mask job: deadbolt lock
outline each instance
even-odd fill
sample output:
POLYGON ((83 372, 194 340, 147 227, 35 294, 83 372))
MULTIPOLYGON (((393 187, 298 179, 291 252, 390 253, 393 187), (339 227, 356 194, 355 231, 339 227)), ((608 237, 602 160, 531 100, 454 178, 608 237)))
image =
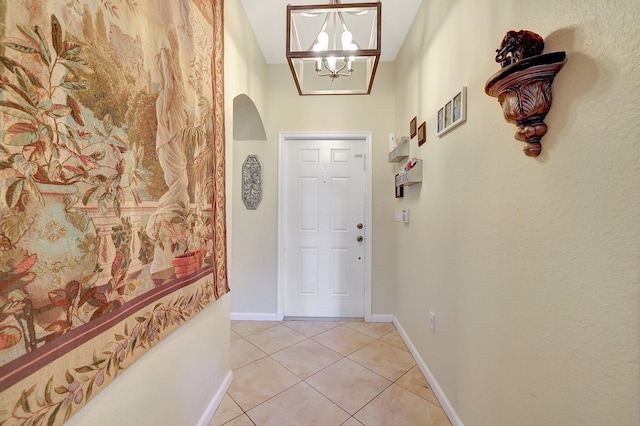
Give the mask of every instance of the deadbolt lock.
POLYGON ((363 228, 363 224, 362 223, 358 223, 357 225, 357 229, 361 229, 363 228))

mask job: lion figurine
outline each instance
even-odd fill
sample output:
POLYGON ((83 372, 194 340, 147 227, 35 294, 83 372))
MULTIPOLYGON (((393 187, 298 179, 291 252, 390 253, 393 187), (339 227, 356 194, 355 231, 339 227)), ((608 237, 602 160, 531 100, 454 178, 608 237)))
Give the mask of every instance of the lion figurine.
POLYGON ((523 59, 541 54, 544 48, 544 42, 542 37, 537 34, 527 30, 514 31, 510 30, 505 36, 499 49, 496 50, 497 53, 494 61, 501 63, 502 68, 523 60, 523 59))

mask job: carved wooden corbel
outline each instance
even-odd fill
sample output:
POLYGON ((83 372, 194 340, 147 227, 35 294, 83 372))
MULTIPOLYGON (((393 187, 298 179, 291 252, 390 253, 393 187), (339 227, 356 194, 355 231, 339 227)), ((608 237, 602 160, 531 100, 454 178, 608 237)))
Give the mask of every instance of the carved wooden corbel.
POLYGON ((515 134, 515 138, 525 143, 524 153, 528 156, 535 157, 542 151, 540 142, 547 130, 544 120, 552 102, 551 85, 555 76, 566 63, 566 52, 557 52, 546 54, 541 54, 544 47, 544 43, 542 37, 530 31, 508 31, 494 59, 502 65, 502 69, 491 77, 485 85, 485 91, 489 96, 496 97, 501 105, 506 121, 517 125, 518 129, 515 134))

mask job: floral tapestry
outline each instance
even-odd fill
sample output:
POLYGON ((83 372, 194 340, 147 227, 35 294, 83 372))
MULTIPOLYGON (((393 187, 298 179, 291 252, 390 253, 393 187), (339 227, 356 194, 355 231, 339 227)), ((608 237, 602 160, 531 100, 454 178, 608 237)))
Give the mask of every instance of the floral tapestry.
POLYGON ((61 424, 154 344, 227 292, 224 175, 223 38, 222 0, 179 0, 164 2, 149 0, 0 0, 0 424, 61 424))

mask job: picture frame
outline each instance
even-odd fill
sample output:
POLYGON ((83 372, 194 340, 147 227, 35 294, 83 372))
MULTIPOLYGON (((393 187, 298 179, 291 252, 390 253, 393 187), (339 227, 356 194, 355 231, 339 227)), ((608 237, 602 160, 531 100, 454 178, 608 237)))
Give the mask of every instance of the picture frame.
POLYGON ((445 127, 449 127, 451 125, 452 121, 452 101, 449 101, 445 106, 445 127))
POLYGON ((462 103, 461 101, 462 97, 462 93, 460 92, 453 98, 452 103, 452 122, 457 122, 461 117, 461 109, 462 103))
POLYGON ((417 130, 417 118, 415 115, 412 120, 410 122, 410 138, 412 138, 416 136, 417 130))
POLYGON ((426 123, 424 120, 420 125, 418 129, 418 146, 419 146, 423 145, 426 141, 426 123))
POLYGON ((439 109, 437 113, 437 118, 438 122, 437 127, 437 136, 440 137, 457 127, 466 121, 467 89, 464 85, 453 97, 445 102, 444 106, 439 109))

